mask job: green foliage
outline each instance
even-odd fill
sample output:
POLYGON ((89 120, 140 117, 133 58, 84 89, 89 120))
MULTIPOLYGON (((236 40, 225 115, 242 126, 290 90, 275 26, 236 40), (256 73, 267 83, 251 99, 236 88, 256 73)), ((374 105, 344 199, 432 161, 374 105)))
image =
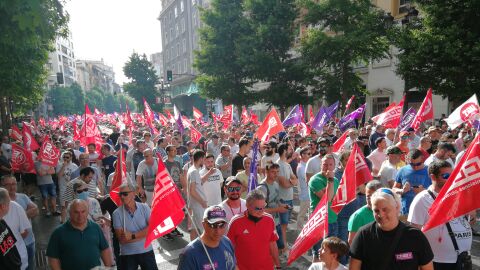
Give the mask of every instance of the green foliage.
POLYGON ((125 76, 132 81, 123 85, 125 92, 135 99, 142 110, 143 110, 143 99, 144 97, 153 110, 163 110, 163 104, 155 104, 155 97, 159 95, 155 86, 159 83, 159 79, 156 74, 152 64, 148 60, 145 54, 141 55, 133 53, 130 57, 128 62, 125 65, 123 69, 125 76))
POLYGON ((247 67, 248 63, 252 62, 252 54, 250 42, 252 38, 252 31, 244 15, 244 9, 242 5, 243 0, 212 0, 208 9, 202 10, 201 17, 204 24, 200 31, 200 44, 201 50, 196 52, 195 62, 194 65, 202 74, 197 77, 196 81, 200 86, 200 94, 204 97, 214 99, 221 98, 225 104, 235 104, 239 108, 243 105, 250 105, 254 100, 254 96, 249 89, 253 82, 249 78, 249 71, 247 67))
POLYGON ((302 41, 302 52, 303 56, 317 76, 318 82, 314 90, 314 95, 325 95, 330 103, 340 99, 347 100, 352 94, 363 95, 362 81, 353 68, 354 63, 364 63, 384 57, 388 54, 389 46, 387 35, 389 24, 385 19, 384 12, 373 6, 370 0, 325 0, 321 1, 309 0, 301 0, 302 5, 306 8, 305 23, 316 26, 309 29, 302 41))
MULTIPOLYGON (((7 97, 13 101, 21 111, 31 108, 42 99, 46 76, 46 64, 48 60, 48 53, 56 37, 60 35, 66 35, 67 31, 68 14, 62 8, 63 1, 57 0, 40 0, 36 1, 26 0, 1 0, 0 5, 0 56, 0 97, 7 97)), ((2 117, 3 131, 7 129, 5 110, 1 110, 2 117)))
POLYGON ((480 26, 477 20, 480 16, 480 2, 475 0, 455 1, 435 1, 419 0, 415 2, 419 5, 420 16, 417 20, 403 27, 399 28, 397 33, 393 37, 394 43, 401 51, 398 57, 399 61, 397 72, 403 77, 410 87, 418 87, 422 89, 433 88, 434 93, 444 96, 455 102, 462 102, 480 89, 480 26))

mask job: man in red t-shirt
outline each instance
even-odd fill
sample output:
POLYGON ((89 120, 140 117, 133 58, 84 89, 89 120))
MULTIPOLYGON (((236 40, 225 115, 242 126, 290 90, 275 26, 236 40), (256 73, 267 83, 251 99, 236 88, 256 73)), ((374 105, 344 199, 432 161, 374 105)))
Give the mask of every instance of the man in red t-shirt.
POLYGON ((410 141, 410 135, 408 131, 401 131, 400 134, 400 138, 399 136, 400 141, 395 145, 404 153, 401 156, 401 160, 404 161, 405 161, 405 156, 409 151, 408 144, 410 141))
POLYGON ((228 237, 231 241, 234 247, 239 269, 271 270, 275 267, 279 268, 280 264, 276 242, 279 238, 275 229, 275 223, 273 217, 264 211, 266 206, 265 197, 262 191, 258 190, 253 190, 246 196, 247 210, 244 214, 235 216, 231 221, 229 226, 228 237))

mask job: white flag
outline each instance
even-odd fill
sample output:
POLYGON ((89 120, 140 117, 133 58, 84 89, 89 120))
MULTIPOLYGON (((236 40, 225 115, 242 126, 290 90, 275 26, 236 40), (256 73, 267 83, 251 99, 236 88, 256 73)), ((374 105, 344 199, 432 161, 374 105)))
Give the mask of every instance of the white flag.
POLYGON ((476 95, 475 93, 474 95, 461 105, 452 112, 446 120, 445 120, 450 128, 454 129, 460 125, 465 122, 472 121, 480 117, 480 109, 476 95))

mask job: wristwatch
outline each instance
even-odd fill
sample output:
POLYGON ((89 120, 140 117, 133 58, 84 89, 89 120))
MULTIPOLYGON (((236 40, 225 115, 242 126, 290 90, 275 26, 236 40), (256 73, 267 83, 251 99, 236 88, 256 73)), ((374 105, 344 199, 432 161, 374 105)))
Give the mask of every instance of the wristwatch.
POLYGON ((132 239, 136 239, 136 238, 135 234, 132 234, 131 238, 132 236, 132 239))

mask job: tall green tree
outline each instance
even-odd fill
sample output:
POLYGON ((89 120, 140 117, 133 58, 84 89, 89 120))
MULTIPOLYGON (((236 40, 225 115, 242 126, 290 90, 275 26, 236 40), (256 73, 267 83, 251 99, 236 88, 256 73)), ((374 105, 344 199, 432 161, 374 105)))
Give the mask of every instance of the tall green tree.
POLYGON ((9 122, 7 116, 6 103, 11 101, 23 108, 30 108, 37 104, 42 99, 44 86, 46 79, 46 64, 48 60, 48 54, 56 37, 60 35, 66 35, 67 31, 68 14, 63 9, 63 0, 40 0, 36 1, 24 0, 2 0, 0 4, 0 56, 0 101, 0 111, 3 133, 8 132, 9 122))
POLYGON ((242 105, 249 105, 254 101, 255 97, 250 88, 253 83, 249 78, 249 71, 247 66, 252 55, 250 40, 248 37, 251 33, 251 29, 247 20, 244 15, 243 0, 212 0, 208 9, 202 10, 201 17, 204 26, 200 29, 200 50, 196 52, 194 66, 202 73, 197 77, 196 81, 200 86, 200 92, 202 96, 212 99, 221 99, 226 104, 234 104, 240 109, 242 105))
POLYGON ((249 37, 254 49, 250 64, 251 76, 257 80, 268 82, 268 86, 260 92, 261 99, 268 104, 278 106, 283 118, 287 108, 296 104, 305 104, 310 102, 306 88, 311 78, 310 73, 300 55, 292 48, 297 34, 296 27, 300 27, 295 22, 299 15, 298 9, 294 0, 246 0, 245 6, 247 17, 252 27, 252 33, 249 37), (296 52, 296 56, 291 55, 296 52))
POLYGON ((159 94, 157 91, 156 86, 159 82, 159 78, 156 74, 152 64, 148 60, 145 54, 141 55, 133 52, 123 69, 125 76, 131 80, 131 81, 123 85, 125 92, 137 101, 139 107, 143 110, 143 99, 144 97, 152 109, 157 110, 163 109, 163 104, 156 104, 155 99, 159 94))
POLYGON ((452 101, 459 103, 470 97, 473 93, 479 93, 480 85, 480 25, 477 20, 480 16, 480 2, 475 0, 453 1, 454 0, 438 1, 417 0, 420 16, 403 27, 393 36, 395 44, 400 50, 397 73, 403 77, 410 87, 418 87, 422 89, 433 88, 434 93, 447 97, 452 101))
POLYGON ((363 82, 354 69, 354 64, 367 64, 371 61, 385 57, 389 51, 389 43, 387 35, 390 24, 383 11, 373 6, 370 0, 324 0, 320 1, 312 0, 300 0, 306 11, 304 20, 308 24, 313 26, 306 33, 302 41, 302 51, 304 58, 315 72, 317 77, 317 84, 314 90, 314 95, 326 95, 327 100, 331 103, 337 100, 347 100, 352 94, 361 95, 366 91, 362 86, 363 82))

